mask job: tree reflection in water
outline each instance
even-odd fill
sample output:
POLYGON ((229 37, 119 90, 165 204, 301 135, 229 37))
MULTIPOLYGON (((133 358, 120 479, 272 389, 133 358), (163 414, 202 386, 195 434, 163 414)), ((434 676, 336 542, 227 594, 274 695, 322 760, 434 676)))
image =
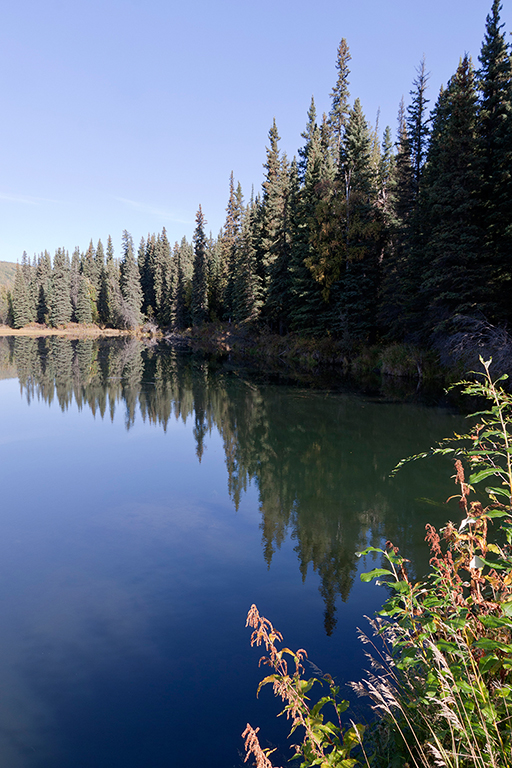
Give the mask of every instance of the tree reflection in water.
MULTIPOLYGON (((446 411, 371 402, 355 395, 257 383, 242 373, 224 369, 219 363, 169 348, 149 347, 135 338, 101 340, 83 339, 10 337, 0 339, 0 360, 4 371, 16 370, 22 392, 29 402, 36 397, 50 403, 56 399, 63 411, 75 400, 79 408, 89 407, 94 414, 113 419, 117 408, 124 408, 127 431, 138 417, 165 430, 171 419, 192 420, 197 459, 201 462, 211 430, 217 429, 223 440, 230 496, 236 508, 250 483, 255 483, 259 492, 263 554, 268 565, 287 536, 293 538, 303 580, 311 566, 318 574, 325 607, 325 631, 330 636, 336 624, 336 599, 347 600, 357 572, 355 552, 370 544, 379 545, 384 537, 399 542, 403 552, 413 551, 423 536, 416 520, 437 522, 430 507, 426 513, 424 501, 410 499, 422 495, 422 474, 410 469, 408 484, 390 484, 388 473, 401 457, 429 445, 446 432, 446 411)), ((442 468, 438 484, 445 489, 446 466, 442 468)))

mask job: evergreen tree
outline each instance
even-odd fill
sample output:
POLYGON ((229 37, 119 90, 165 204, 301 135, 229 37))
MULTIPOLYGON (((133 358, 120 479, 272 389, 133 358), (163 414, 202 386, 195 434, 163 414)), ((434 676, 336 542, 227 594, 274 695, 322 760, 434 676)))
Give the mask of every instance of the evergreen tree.
POLYGON ((156 249, 156 234, 148 235, 147 240, 141 239, 138 251, 138 263, 143 300, 142 309, 145 314, 150 317, 154 317, 156 304, 155 293, 155 271, 156 249))
POLYGON ((77 302, 75 313, 77 322, 81 324, 92 324, 92 312, 90 290, 90 285, 87 279, 82 275, 80 275, 77 302))
POLYGON ((159 279, 156 284, 155 290, 157 301, 158 322, 163 326, 168 326, 172 325, 173 319, 173 310, 175 298, 175 275, 174 264, 168 239, 165 226, 159 239, 159 262, 160 266, 159 279))
POLYGON ((227 317, 232 317, 235 298, 234 285, 235 266, 237 258, 237 250, 240 244, 241 223, 243 212, 243 197, 240 182, 235 189, 233 172, 231 172, 229 186, 229 197, 226 212, 226 219, 222 233, 221 248, 221 257, 223 265, 223 273, 224 295, 223 299, 224 309, 227 317))
POLYGON ((223 273, 224 265, 222 237, 222 231, 216 239, 211 239, 208 248, 209 257, 208 264, 208 303, 210 318, 214 321, 221 319, 224 315, 225 308, 224 303, 225 290, 223 289, 224 277, 223 273))
POLYGON ((186 280, 183 265, 183 260, 185 256, 183 242, 181 247, 176 244, 175 249, 175 257, 177 265, 176 305, 174 324, 176 329, 181 330, 189 326, 189 311, 187 303, 186 288, 186 280))
MULTIPOLYGON (((278 146, 279 137, 274 119, 269 135, 269 146, 266 151, 265 176, 263 184, 263 195, 260 212, 261 216, 259 243, 256 248, 257 274, 262 293, 262 317, 277 329, 283 315, 283 308, 279 295, 280 287, 271 287, 278 274, 286 279, 290 240, 288 211, 287 211, 289 192, 289 165, 286 157, 280 158, 278 146)), ((253 224, 259 223, 255 219, 253 224)))
MULTIPOLYGON (((387 234, 387 245, 382 264, 382 279, 379 312, 380 329, 391 338, 401 339, 406 331, 404 314, 409 295, 408 277, 409 273, 407 268, 409 220, 413 209, 413 180, 410 149, 406 121, 404 101, 402 97, 399 107, 396 153, 389 169, 384 217, 387 234)), ((383 155, 387 152, 384 148, 383 155)))
POLYGON ((123 254, 120 269, 120 286, 122 298, 122 320, 125 327, 130 328, 137 328, 141 323, 142 319, 141 310, 143 297, 140 282, 139 272, 134 254, 133 244, 133 240, 130 234, 124 229, 123 236, 123 254))
POLYGON ((486 22, 486 31, 480 55, 479 85, 481 93, 478 129, 481 160, 481 193, 482 225, 486 231, 485 255, 495 307, 487 306, 486 310, 495 320, 512 319, 512 312, 509 296, 512 273, 510 255, 512 248, 512 66, 509 45, 506 41, 500 21, 501 4, 499 0, 494 0, 486 22))
POLYGON ((314 99, 312 96, 310 107, 308 111, 308 121, 304 132, 301 133, 301 137, 305 140, 304 146, 298 150, 299 159, 298 164, 298 174, 300 183, 304 183, 307 166, 307 160, 314 132, 317 127, 316 116, 316 109, 314 99))
POLYGON ((70 296, 72 307, 72 318, 76 321, 76 312, 78 301, 79 287, 81 275, 81 259, 80 250, 77 246, 73 252, 71 259, 70 274, 70 296))
POLYGON ((98 261, 92 238, 87 250, 82 259, 81 273, 88 281, 92 304, 93 321, 97 322, 98 318, 97 301, 100 288, 101 271, 99 265, 100 258, 98 261))
POLYGON ((51 288, 49 306, 49 322, 52 327, 56 327, 67 324, 71 320, 72 314, 72 308, 70 296, 70 270, 69 257, 64 249, 58 248, 54 257, 51 281, 51 288))
POLYGON ((328 118, 328 124, 331 134, 331 144, 333 156, 336 163, 338 162, 342 144, 344 130, 349 114, 349 98, 350 94, 348 89, 349 81, 348 79, 350 72, 348 65, 351 59, 349 48, 344 37, 338 46, 336 63, 337 75, 337 81, 330 95, 331 99, 331 107, 328 118))
POLYGON ((99 239, 96 247, 95 256, 95 264, 96 268, 95 271, 97 277, 95 287, 97 293, 99 292, 101 280, 101 276, 105 265, 105 254, 103 245, 101 239, 99 239))
POLYGON ((433 114, 431 142, 424 174, 422 198, 420 204, 425 235, 425 244, 421 285, 421 299, 418 303, 418 310, 423 314, 423 322, 429 330, 448 320, 456 314, 473 313, 484 306, 485 267, 481 258, 483 241, 481 229, 478 225, 478 198, 479 176, 477 144, 477 96, 471 60, 466 55, 445 90, 440 95, 433 114))
POLYGON ((37 293, 37 288, 35 278, 35 270, 25 250, 22 255, 21 266, 26 286, 29 304, 29 310, 31 318, 30 323, 34 320, 36 315, 37 293))
POLYGON ((333 190, 329 172, 325 166, 325 148, 322 144, 320 131, 317 126, 312 133, 308 148, 304 184, 298 195, 295 213, 295 222, 290 261, 291 290, 290 295, 290 325, 293 330, 311 334, 319 334, 325 330, 327 304, 322 295, 322 288, 316 265, 325 255, 326 244, 329 248, 334 240, 331 236, 335 218, 330 215, 329 203, 333 190))
POLYGON ((40 253, 36 269, 37 302, 36 307, 36 319, 38 323, 45 323, 49 310, 49 305, 50 285, 52 270, 51 258, 48 252, 40 253))
POLYGON ((16 269, 15 278, 11 296, 11 303, 13 323, 13 327, 17 329, 23 327, 33 321, 32 320, 31 303, 29 293, 22 268, 17 264, 16 269))
POLYGON ((426 96, 429 74, 426 70, 425 58, 423 58, 416 70, 417 76, 413 82, 414 89, 410 93, 412 100, 407 110, 408 114, 407 123, 408 144, 411 154, 411 160, 413 180, 413 189, 414 199, 418 197, 420 185, 421 173, 426 156, 428 144, 429 126, 429 120, 426 109, 429 102, 426 96))
POLYGON ((232 314, 233 320, 237 323, 253 322, 257 320, 261 306, 259 278, 256 269, 256 251, 254 245, 255 235, 252 221, 258 216, 256 205, 252 200, 243 213, 242 226, 239 242, 236 252, 236 259, 234 264, 233 285, 233 299, 232 314))
POLYGON ((281 220, 274 245, 275 259, 271 264, 265 309, 266 314, 275 329, 282 334, 289 329, 291 301, 292 277, 290 269, 297 209, 297 204, 299 184, 296 160, 289 165, 285 154, 282 159, 279 175, 279 191, 281 203, 281 220))
POLYGON ((122 309, 123 301, 120 287, 118 263, 114 256, 114 251, 111 236, 109 235, 107 243, 105 267, 103 288, 106 311, 105 322, 114 327, 123 327, 122 314, 122 309))
POLYGON ((377 203, 377 182, 375 169, 372 163, 372 140, 368 125, 363 114, 360 102, 356 99, 347 124, 340 156, 338 180, 339 193, 338 202, 343 236, 339 243, 335 260, 323 278, 326 295, 333 277, 331 302, 332 308, 332 329, 338 333, 348 333, 352 339, 370 340, 376 332, 376 314, 379 283, 379 264, 382 248, 383 235, 382 218, 377 203))
POLYGON ((193 239, 194 245, 194 259, 192 283, 191 310, 193 325, 199 325, 205 323, 208 319, 207 290, 207 264, 206 241, 204 229, 206 222, 200 205, 196 215, 196 226, 193 239))

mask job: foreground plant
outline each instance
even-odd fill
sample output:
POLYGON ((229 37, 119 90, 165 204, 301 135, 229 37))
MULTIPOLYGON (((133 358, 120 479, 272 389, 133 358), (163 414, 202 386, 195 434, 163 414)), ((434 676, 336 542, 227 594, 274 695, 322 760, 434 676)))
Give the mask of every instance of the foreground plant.
MULTIPOLYGON (((275 643, 283 638, 252 606, 247 622, 253 627, 252 644, 264 643, 269 655, 262 660, 275 671, 261 682, 260 687, 270 682, 286 704, 284 711, 292 720, 292 733, 302 725, 304 738, 295 748, 302 761, 301 766, 373 766, 377 768, 446 766, 450 768, 510 768, 512 764, 512 477, 512 398, 490 377, 490 361, 482 362, 485 371, 474 381, 462 383, 464 394, 490 400, 490 407, 473 415, 479 420, 468 435, 456 435, 414 459, 436 454, 453 454, 459 504, 464 520, 457 526, 450 522, 439 533, 428 524, 426 538, 431 550, 431 572, 425 579, 413 584, 407 575, 406 560, 389 541, 384 549, 370 547, 358 554, 380 553, 384 564, 361 576, 363 582, 377 579, 389 589, 389 598, 371 624, 377 637, 374 642, 361 632, 361 639, 370 646, 371 671, 353 687, 359 695, 370 696, 378 720, 365 730, 353 724, 344 734, 339 715, 349 706, 338 698, 338 688, 326 677, 331 692, 312 707, 307 696, 316 680, 302 680, 304 651, 277 650, 275 643), (330 703, 336 710, 336 722, 325 722, 320 709, 330 703), (492 484, 473 501, 469 499, 476 486, 491 479, 492 484), (492 541, 489 535, 496 520, 501 519, 501 527, 492 541), (295 661, 294 673, 288 674, 286 656, 295 661), (466 483, 462 458, 472 471, 466 483), (356 757, 349 755, 358 744, 362 747, 356 757)), ((269 753, 260 750, 255 731, 246 730, 246 746, 260 768, 271 767, 269 753)))
MULTIPOLYGON (((290 736, 301 726, 301 742, 292 745, 295 751, 295 757, 302 758, 301 768, 314 765, 328 766, 334 768, 352 768, 360 764, 358 760, 349 756, 355 747, 361 744, 364 727, 356 723, 344 729, 341 722, 341 715, 349 706, 349 702, 339 698, 339 689, 328 674, 321 681, 317 678, 303 679, 304 668, 302 663, 307 654, 302 648, 295 652, 285 647, 279 650, 277 646, 283 639, 281 633, 275 629, 269 620, 260 615, 256 606, 252 605, 247 617, 246 626, 252 627, 251 646, 264 645, 268 655, 261 658, 259 663, 269 666, 274 671, 260 682, 258 692, 267 684, 272 684, 275 695, 280 697, 285 704, 283 712, 291 722, 290 736), (315 684, 327 684, 330 693, 323 696, 311 707, 308 694, 315 684), (327 705, 331 705, 336 716, 336 722, 325 721, 322 709, 327 705), (294 666, 290 674, 288 667, 289 662, 294 666)), ((257 735, 258 729, 254 729, 248 724, 244 733, 246 753, 246 761, 253 755, 257 768, 272 768, 270 756, 274 750, 261 749, 257 735)))

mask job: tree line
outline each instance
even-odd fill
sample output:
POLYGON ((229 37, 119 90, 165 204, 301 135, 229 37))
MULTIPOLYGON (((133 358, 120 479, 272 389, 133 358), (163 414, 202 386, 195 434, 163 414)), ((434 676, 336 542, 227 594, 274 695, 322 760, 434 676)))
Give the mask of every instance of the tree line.
POLYGON ((501 2, 494 0, 487 20, 477 68, 466 53, 429 112, 428 75, 424 59, 418 66, 408 105, 400 103, 396 143, 388 126, 381 142, 378 125, 369 125, 358 98, 349 101, 350 50, 344 38, 338 47, 336 65, 337 78, 330 95, 330 111, 319 118, 312 98, 302 136, 305 142, 291 162, 279 148, 280 139, 275 119, 269 132, 262 189, 246 203, 241 188, 231 173, 225 223, 217 237, 206 236, 206 220, 199 206, 192 244, 185 239, 171 247, 165 230, 142 239, 136 253, 130 233, 124 231, 121 258, 115 259, 110 236, 106 247, 91 242, 86 252, 57 250, 52 263, 46 251, 31 261, 24 255, 10 298, 11 322, 17 328, 34 321, 56 326, 73 321, 132 329, 149 319, 164 328, 181 329, 211 321, 246 323, 282 334, 289 332, 321 336, 327 334, 357 342, 412 339, 424 343, 456 330, 465 319, 484 316, 490 323, 505 324, 512 318, 512 303, 509 298, 512 275, 512 58, 500 18, 501 2))

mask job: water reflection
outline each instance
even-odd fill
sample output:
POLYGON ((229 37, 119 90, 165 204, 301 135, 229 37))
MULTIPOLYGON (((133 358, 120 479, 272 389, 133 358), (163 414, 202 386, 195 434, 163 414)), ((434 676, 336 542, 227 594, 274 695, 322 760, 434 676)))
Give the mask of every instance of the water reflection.
POLYGON ((29 404, 35 397, 51 404, 55 399, 64 412, 74 399, 80 408, 88 407, 98 417, 113 419, 117 408, 124 408, 126 430, 131 430, 137 418, 166 430, 171 419, 193 422, 196 457, 200 463, 208 446, 208 436, 214 428, 222 437, 230 496, 236 509, 250 484, 255 483, 259 494, 263 554, 268 566, 288 535, 292 536, 303 580, 310 567, 318 573, 325 608, 324 621, 326 635, 331 635, 336 625, 336 601, 346 601, 353 587, 358 565, 355 552, 368 544, 379 545, 384 537, 400 542, 401 549, 412 556, 420 569, 425 565, 415 551, 422 538, 422 522, 444 522, 445 510, 427 509, 418 497, 432 495, 432 480, 442 489, 437 498, 446 498, 446 468, 429 470, 427 491, 421 470, 410 469, 405 481, 391 486, 387 474, 400 457, 423 448, 445 434, 451 417, 446 412, 389 404, 385 407, 351 395, 259 384, 235 371, 226 371, 218 364, 176 350, 148 347, 136 339, 107 340, 12 337, 0 340, 0 357, 4 371, 16 369, 21 389, 29 404))

